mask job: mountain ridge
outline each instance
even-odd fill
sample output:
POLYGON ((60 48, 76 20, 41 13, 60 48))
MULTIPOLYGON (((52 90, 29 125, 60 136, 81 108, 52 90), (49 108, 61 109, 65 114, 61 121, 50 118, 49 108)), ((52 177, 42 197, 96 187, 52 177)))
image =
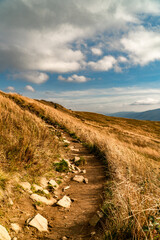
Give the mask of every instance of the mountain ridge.
POLYGON ((143 120, 156 121, 160 121, 160 108, 157 108, 159 109, 155 109, 141 112, 119 112, 108 114, 106 114, 104 115, 116 117, 127 118, 132 119, 143 120))

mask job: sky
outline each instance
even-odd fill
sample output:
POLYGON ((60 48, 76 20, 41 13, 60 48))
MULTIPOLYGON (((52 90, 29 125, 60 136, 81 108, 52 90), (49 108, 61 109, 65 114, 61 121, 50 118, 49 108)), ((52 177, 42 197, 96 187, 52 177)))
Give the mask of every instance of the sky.
POLYGON ((66 107, 73 110, 88 111, 103 113, 108 113, 126 111, 142 111, 153 109, 160 108, 160 0, 64 0, 0 0, 0 90, 7 92, 15 92, 32 98, 43 99, 61 104, 66 107))

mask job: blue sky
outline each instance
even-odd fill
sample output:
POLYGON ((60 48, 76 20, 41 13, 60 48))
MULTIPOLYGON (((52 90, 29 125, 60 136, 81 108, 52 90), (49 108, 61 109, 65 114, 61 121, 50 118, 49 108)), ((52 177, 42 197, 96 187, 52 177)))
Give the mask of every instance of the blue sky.
POLYGON ((44 99, 62 104, 64 106, 76 110, 91 111, 103 113, 108 113, 122 111, 144 111, 150 109, 160 108, 160 0, 118 0, 86 0, 4 0, 0 0, 0 90, 7 92, 16 92, 32 98, 44 99))

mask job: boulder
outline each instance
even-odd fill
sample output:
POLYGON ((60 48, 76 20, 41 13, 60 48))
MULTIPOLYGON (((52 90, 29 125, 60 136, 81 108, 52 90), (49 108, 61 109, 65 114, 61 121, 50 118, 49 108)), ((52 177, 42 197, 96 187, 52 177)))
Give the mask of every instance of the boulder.
POLYGON ((35 218, 29 219, 28 224, 30 226, 34 227, 40 231, 40 232, 44 231, 48 231, 48 223, 47 219, 45 219, 42 215, 38 214, 34 217, 35 218))
POLYGON ((47 199, 46 197, 38 195, 39 194, 33 194, 29 197, 34 201, 41 202, 47 205, 52 205, 56 203, 58 201, 54 199, 55 198, 47 199))
POLYGON ((5 240, 11 240, 11 237, 10 237, 8 232, 5 227, 4 228, 1 224, 0 226, 0 239, 5 240))
POLYGON ((71 203, 71 199, 67 196, 65 195, 62 199, 57 202, 57 206, 58 205, 65 208, 70 208, 71 203))
POLYGON ((20 224, 15 223, 11 223, 11 229, 15 232, 17 233, 21 231, 21 229, 19 225, 20 224))
POLYGON ((80 183, 84 181, 84 177, 80 175, 75 175, 73 179, 75 181, 80 183))

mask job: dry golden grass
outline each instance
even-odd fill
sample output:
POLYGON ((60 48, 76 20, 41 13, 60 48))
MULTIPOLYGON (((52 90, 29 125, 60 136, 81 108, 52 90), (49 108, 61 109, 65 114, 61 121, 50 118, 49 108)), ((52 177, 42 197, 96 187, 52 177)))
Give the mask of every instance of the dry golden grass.
POLYGON ((0 117, 0 155, 1 167, 3 171, 11 171, 15 170, 28 169, 29 172, 34 175, 34 174, 39 175, 42 171, 45 172, 45 167, 47 168, 50 162, 54 160, 54 156, 58 153, 58 144, 53 134, 49 130, 44 122, 39 118, 36 115, 32 114, 28 111, 22 109, 15 103, 9 99, 1 95, 0 96, 0 108, 1 112, 0 117))
MULTIPOLYGON (((160 223, 159 224, 160 204, 160 145, 160 122, 155 122, 131 120, 108 117, 99 114, 87 113, 61 111, 54 108, 24 97, 15 94, 7 95, 20 105, 22 109, 27 109, 51 124, 57 125, 58 124, 73 132, 83 141, 87 143, 93 149, 97 148, 104 153, 107 160, 107 174, 109 177, 106 183, 106 197, 103 209, 106 214, 106 239, 159 239, 160 223)), ((12 121, 14 121, 14 116, 12 116, 12 121)))

